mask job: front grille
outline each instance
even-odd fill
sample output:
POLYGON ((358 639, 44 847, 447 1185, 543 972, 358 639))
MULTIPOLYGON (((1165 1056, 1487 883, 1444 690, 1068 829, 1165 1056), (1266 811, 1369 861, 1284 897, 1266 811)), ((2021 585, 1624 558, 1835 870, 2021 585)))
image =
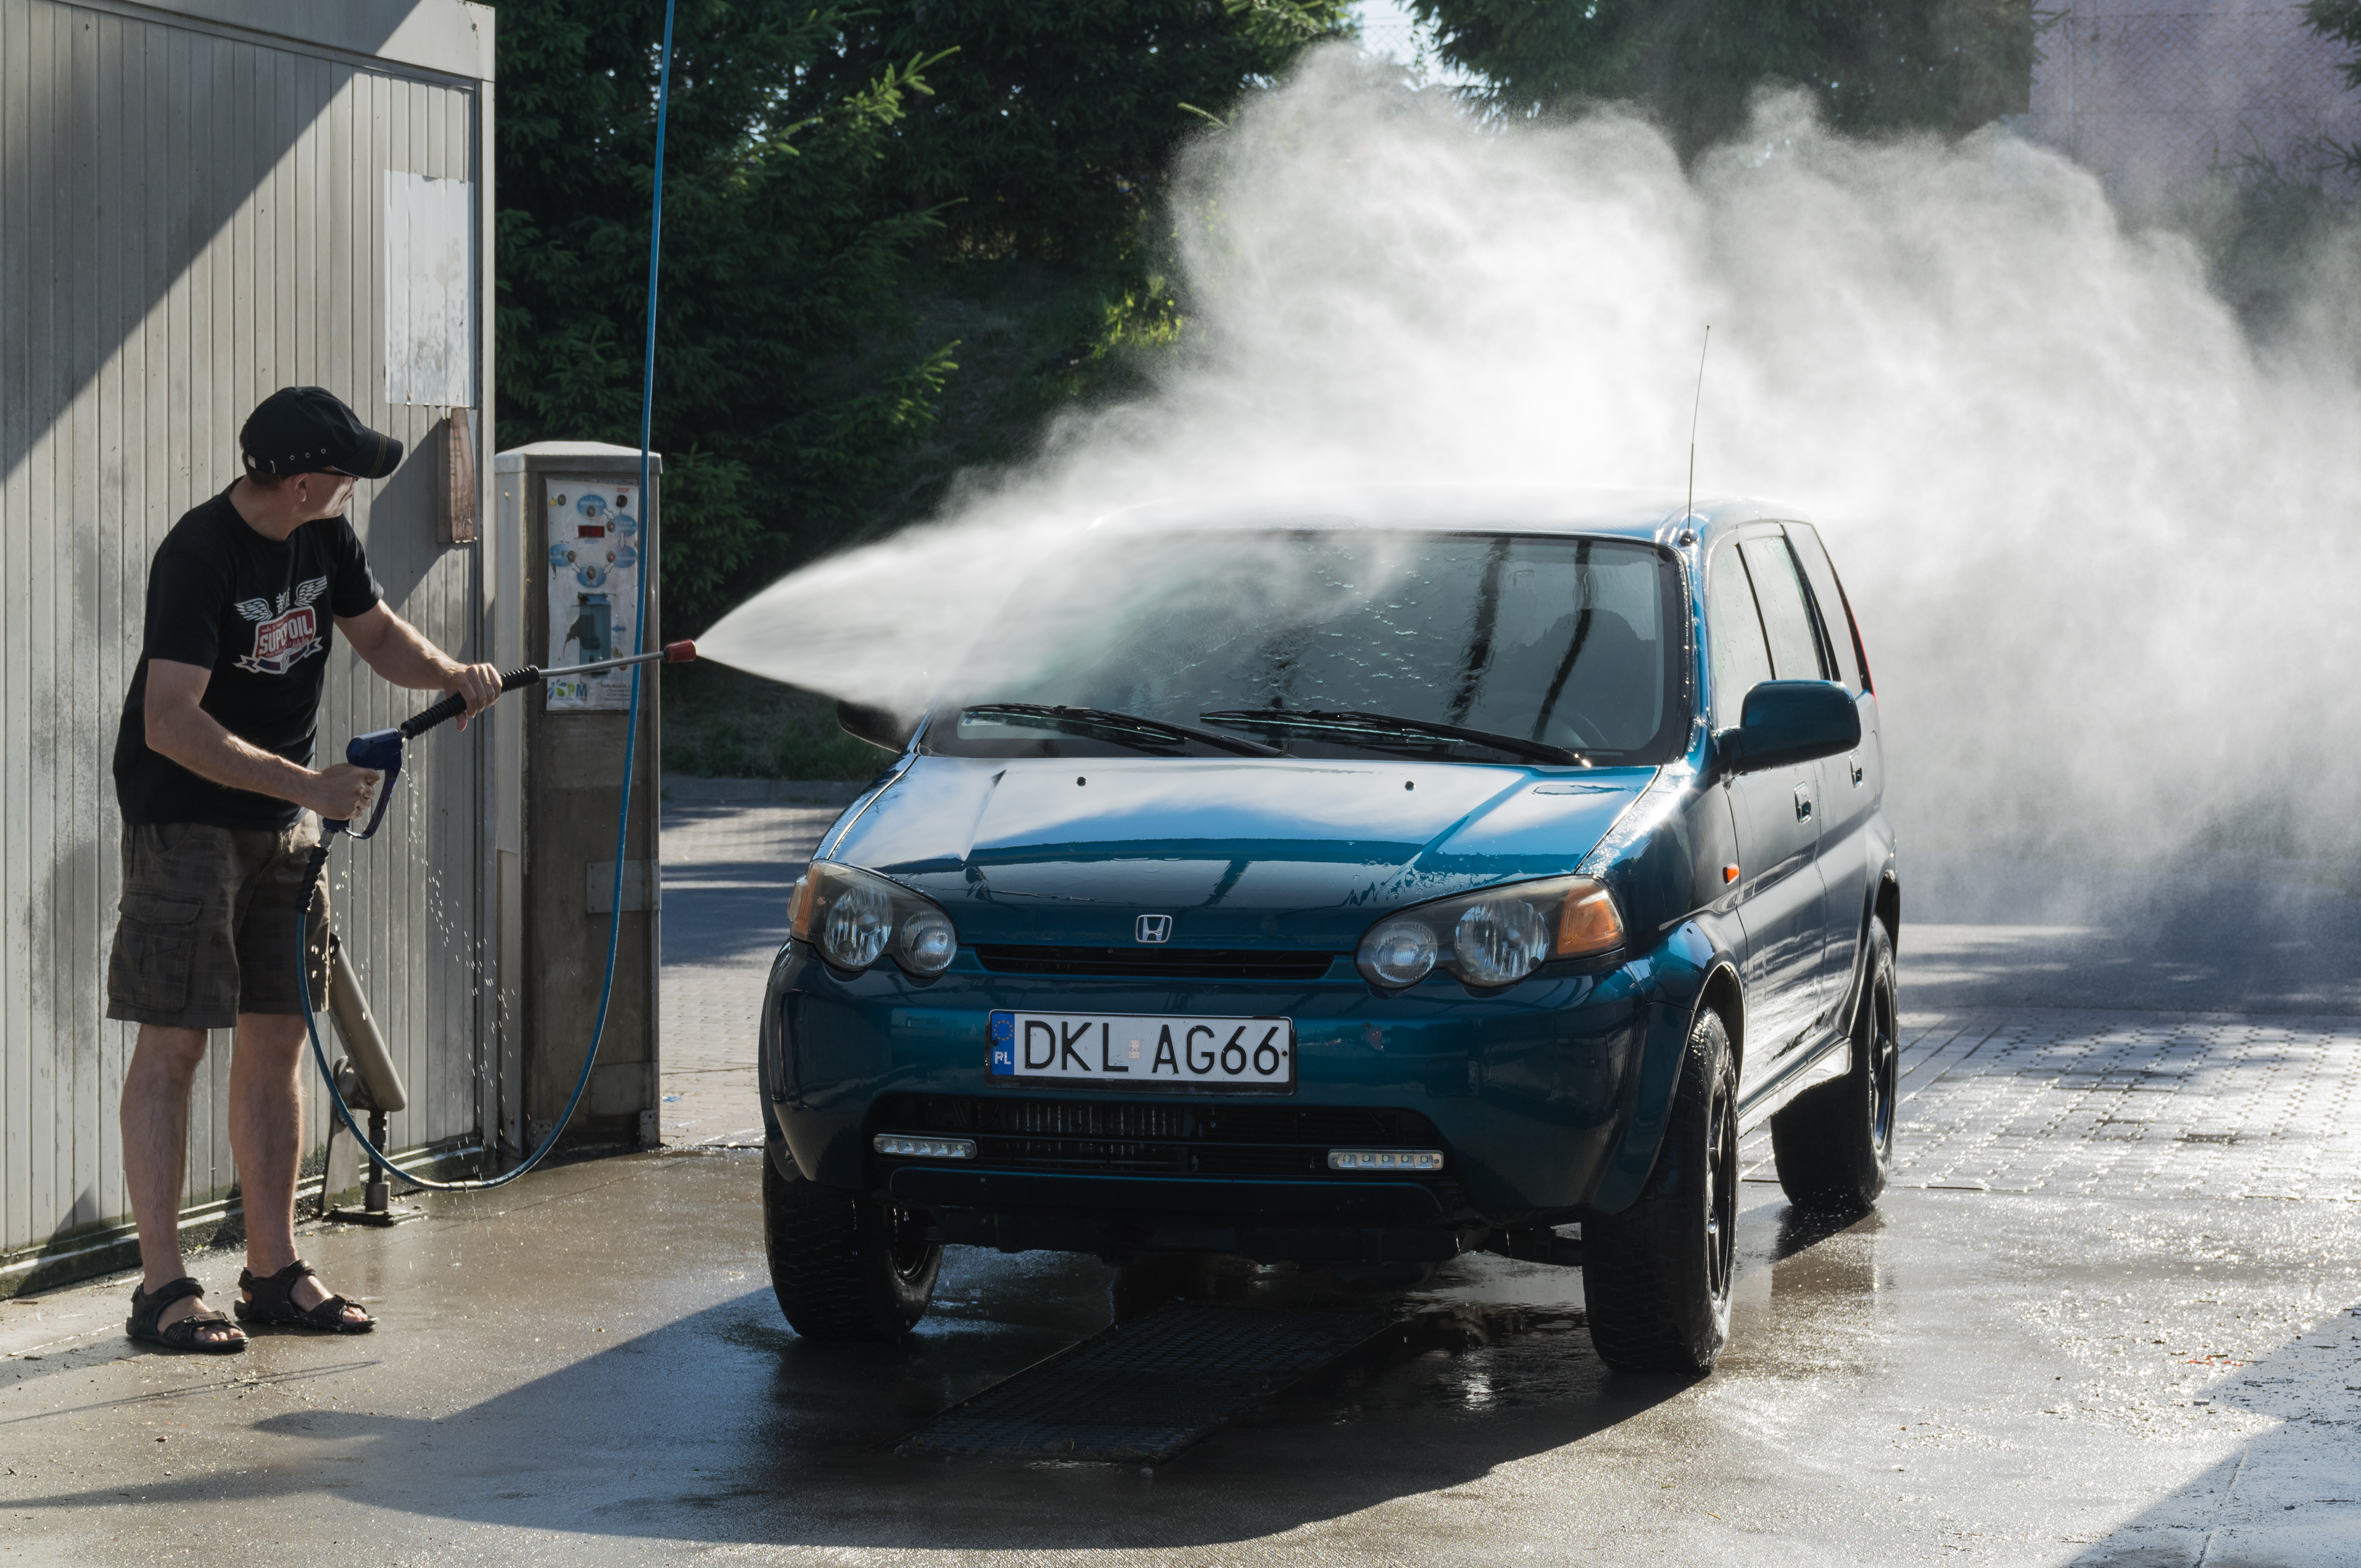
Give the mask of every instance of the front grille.
POLYGON ((973 951, 987 971, 1015 974, 1286 981, 1314 981, 1327 974, 1334 955, 1328 953, 1242 949, 1175 948, 1165 947, 1105 947, 977 945, 973 951))
POLYGON ((1350 1107, 1152 1104, 894 1095, 880 1100, 873 1129, 883 1132, 956 1134, 976 1139, 978 1166, 1063 1172, 1356 1179, 1326 1169, 1325 1156, 1331 1146, 1378 1144, 1436 1146, 1433 1123, 1414 1111, 1350 1107))

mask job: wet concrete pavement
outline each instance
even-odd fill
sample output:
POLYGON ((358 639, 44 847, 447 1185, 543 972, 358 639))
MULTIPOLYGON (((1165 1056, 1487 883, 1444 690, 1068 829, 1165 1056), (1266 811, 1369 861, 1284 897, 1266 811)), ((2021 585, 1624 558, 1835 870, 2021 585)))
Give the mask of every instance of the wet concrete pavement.
MULTIPOLYGON (((120 1335, 123 1281, 0 1306, 0 1562, 123 1563, 182 1553, 262 1563, 1038 1562, 1073 1558, 1165 1563, 2361 1563, 2361 1151, 2354 1141, 2361 1027, 2327 982, 2358 973, 2333 919, 2230 921, 2204 963, 2253 973, 2301 940, 2319 992, 2294 1009, 2142 959, 2177 1010, 2061 1005, 2082 981, 1995 960, 2056 916, 2037 897, 1905 929, 1908 1044, 1900 1184, 1876 1216, 1829 1234, 1803 1224, 1761 1175, 1744 1186, 1734 1343, 1706 1381, 1609 1378, 1587 1349, 1575 1274, 1477 1256, 1411 1292, 1343 1288, 1326 1276, 1228 1267, 1196 1286, 1220 1299, 1319 1298, 1426 1313, 1427 1332, 1378 1359, 1284 1396, 1165 1465, 895 1456, 894 1444, 936 1412, 1107 1324, 1115 1289, 1135 1303, 1172 1283, 1070 1258, 952 1251, 935 1312, 902 1348, 851 1351, 796 1341, 770 1300, 759 1245, 756 1154, 726 1146, 756 1118, 734 1047, 674 1041, 685 1026, 726 1031, 763 940, 748 939, 796 826, 721 812, 667 824, 682 882, 753 883, 726 921, 739 958, 698 938, 697 895, 668 886, 666 1094, 666 1153, 566 1165, 487 1197, 427 1198, 428 1220, 389 1233, 313 1232, 306 1255, 386 1319, 368 1338, 268 1337, 234 1360, 136 1355, 120 1335)), ((2104 934, 2109 908, 2087 904, 2070 924, 2104 934)), ((196 1272, 224 1286, 236 1263, 210 1255, 196 1272)))

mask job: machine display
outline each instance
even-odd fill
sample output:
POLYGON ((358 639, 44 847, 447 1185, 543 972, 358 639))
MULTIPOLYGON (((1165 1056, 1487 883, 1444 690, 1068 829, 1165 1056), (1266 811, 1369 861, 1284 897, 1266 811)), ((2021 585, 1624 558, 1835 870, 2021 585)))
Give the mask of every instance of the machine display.
MULTIPOLYGON (((547 660, 551 667, 600 663, 634 648, 633 607, 637 604, 642 532, 637 484, 594 477, 551 475, 546 480, 550 644, 547 660)), ((630 672, 609 671, 549 679, 544 685, 545 708, 551 711, 623 711, 630 706, 630 672)))

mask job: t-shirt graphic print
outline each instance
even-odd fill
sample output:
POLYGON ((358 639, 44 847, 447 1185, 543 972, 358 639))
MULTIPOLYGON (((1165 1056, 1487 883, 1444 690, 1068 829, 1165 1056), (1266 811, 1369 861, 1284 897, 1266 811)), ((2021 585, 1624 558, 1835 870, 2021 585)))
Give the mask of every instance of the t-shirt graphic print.
POLYGON ((245 522, 225 493, 183 515, 159 546, 149 568, 141 659, 127 694, 113 761, 119 800, 126 824, 197 822, 234 828, 282 829, 294 822, 299 809, 290 802, 218 785, 194 774, 146 745, 144 707, 150 661, 166 660, 210 671, 200 707, 238 738, 302 765, 310 766, 335 619, 363 615, 382 598, 352 525, 341 517, 301 524, 285 541, 270 540, 245 522))
POLYGON ((313 604, 327 591, 328 580, 324 575, 298 585, 291 595, 279 595, 276 602, 258 598, 238 601, 234 608, 244 619, 256 624, 252 653, 236 657, 236 667, 259 674, 283 674, 307 655, 325 649, 319 634, 319 617, 313 604))

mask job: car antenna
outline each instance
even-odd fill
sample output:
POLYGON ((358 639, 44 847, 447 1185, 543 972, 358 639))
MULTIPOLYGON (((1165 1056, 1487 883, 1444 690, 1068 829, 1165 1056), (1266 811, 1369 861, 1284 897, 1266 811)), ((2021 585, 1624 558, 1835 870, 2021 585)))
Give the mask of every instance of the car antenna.
POLYGON ((1696 442, 1699 411, 1701 408, 1702 380, 1709 341, 1710 324, 1707 323, 1704 330, 1693 410, 1691 441, 1689 449, 1688 494, 1684 519, 1685 524, 1694 512, 1696 442))

